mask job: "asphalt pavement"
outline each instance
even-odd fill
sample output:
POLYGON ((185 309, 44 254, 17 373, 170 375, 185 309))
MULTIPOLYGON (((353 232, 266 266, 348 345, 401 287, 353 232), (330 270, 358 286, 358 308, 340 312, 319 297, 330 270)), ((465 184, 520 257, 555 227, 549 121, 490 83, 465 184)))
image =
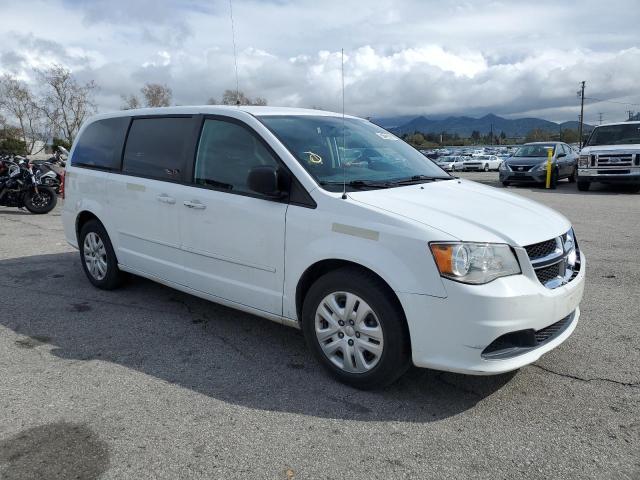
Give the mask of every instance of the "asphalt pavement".
MULTIPOLYGON (((307 479, 487 478, 640 479, 640 196, 620 189, 597 187, 585 194, 563 180, 555 192, 533 187, 509 187, 511 191, 556 208, 573 222, 580 244, 587 257, 587 281, 580 322, 570 339, 535 363, 514 373, 491 377, 473 377, 413 368, 397 383, 382 391, 362 392, 334 382, 310 356, 299 331, 193 297, 140 278, 132 278, 121 290, 106 292, 93 288, 82 273, 78 253, 64 242, 59 209, 44 217, 0 207, 0 479, 140 479, 144 478, 307 479)), ((497 186, 496 172, 460 175, 497 186)))

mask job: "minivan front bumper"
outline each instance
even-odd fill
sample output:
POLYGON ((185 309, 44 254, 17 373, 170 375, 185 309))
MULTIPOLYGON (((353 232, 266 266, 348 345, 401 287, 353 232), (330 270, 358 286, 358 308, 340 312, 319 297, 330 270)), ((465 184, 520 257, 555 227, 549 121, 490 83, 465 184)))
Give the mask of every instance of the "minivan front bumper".
POLYGON ((423 295, 397 293, 405 312, 410 331, 413 362, 416 366, 469 374, 482 375, 498 374, 518 369, 537 360, 540 356, 556 347, 569 337, 577 325, 580 315, 579 304, 583 296, 586 265, 584 256, 581 252, 581 269, 577 276, 567 284, 554 289, 545 288, 535 276, 527 273, 501 278, 484 285, 468 285, 446 280, 447 298, 440 298, 423 295), (512 345, 499 351, 499 355, 487 355, 502 338, 511 339, 522 335, 533 336, 541 341, 519 347, 512 345))

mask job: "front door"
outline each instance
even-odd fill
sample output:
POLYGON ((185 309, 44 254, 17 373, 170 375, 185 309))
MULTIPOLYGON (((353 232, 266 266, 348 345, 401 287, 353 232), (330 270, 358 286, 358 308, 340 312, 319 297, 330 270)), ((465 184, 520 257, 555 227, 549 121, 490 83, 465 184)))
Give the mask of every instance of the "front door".
POLYGON ((247 185, 247 175, 252 167, 262 165, 278 166, 278 161, 262 139, 242 122, 224 117, 204 119, 198 147, 191 186, 183 188, 179 206, 186 281, 186 285, 194 289, 244 305, 278 315, 282 313, 282 297, 284 276, 285 220, 287 203, 263 197, 250 190, 247 185))

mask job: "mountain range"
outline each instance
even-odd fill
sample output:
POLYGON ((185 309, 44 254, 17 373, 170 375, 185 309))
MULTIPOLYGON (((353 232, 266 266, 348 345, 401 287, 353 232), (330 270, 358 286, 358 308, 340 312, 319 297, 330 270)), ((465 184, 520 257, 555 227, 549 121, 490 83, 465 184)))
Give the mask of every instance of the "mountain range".
MULTIPOLYGON (((399 135, 407 133, 411 134, 415 132, 428 133, 438 133, 445 132, 451 134, 456 134, 464 138, 471 137, 472 131, 478 131, 483 135, 489 134, 492 128, 497 136, 503 131, 508 138, 524 137, 533 129, 538 129, 555 132, 570 129, 579 130, 579 122, 573 121, 558 123, 538 118, 527 118, 509 119, 493 114, 489 114, 479 118, 464 116, 453 116, 441 119, 430 119, 424 116, 413 117, 409 116, 388 117, 372 118, 371 121, 399 135)), ((585 123, 583 131, 588 132, 594 127, 585 123)))

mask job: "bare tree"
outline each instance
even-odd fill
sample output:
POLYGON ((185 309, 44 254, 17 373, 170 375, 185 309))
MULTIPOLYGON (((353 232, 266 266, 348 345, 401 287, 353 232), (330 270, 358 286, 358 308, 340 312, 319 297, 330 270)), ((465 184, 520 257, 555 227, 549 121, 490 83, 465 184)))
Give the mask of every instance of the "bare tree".
POLYGON ((121 110, 127 110, 140 108, 141 104, 139 98, 133 94, 128 95, 120 95, 124 105, 121 106, 121 110))
POLYGON ((213 97, 210 97, 207 101, 207 105, 216 105, 218 104, 217 100, 213 97))
POLYGON ((45 143, 49 136, 48 126, 44 116, 41 110, 37 105, 35 98, 28 86, 9 74, 5 74, 0 79, 0 109, 4 110, 17 121, 19 128, 21 139, 25 142, 26 153, 31 154, 37 153, 45 148, 45 143), (36 151, 36 146, 39 140, 42 145, 36 151))
POLYGON ((147 83, 142 87, 141 91, 144 97, 146 106, 149 107, 167 107, 170 105, 172 97, 172 90, 166 85, 154 83, 147 83))
POLYGON ((235 90, 225 90, 222 99, 222 105, 250 105, 263 106, 267 105, 267 100, 261 97, 257 97, 253 99, 248 97, 241 91, 236 92, 235 90))
POLYGON ((47 117, 53 128, 54 132, 60 135, 71 145, 82 124, 87 117, 96 111, 96 107, 93 101, 93 93, 97 85, 92 81, 81 85, 67 68, 61 65, 54 65, 46 69, 38 71, 38 75, 44 87, 44 92, 40 108, 47 117))

